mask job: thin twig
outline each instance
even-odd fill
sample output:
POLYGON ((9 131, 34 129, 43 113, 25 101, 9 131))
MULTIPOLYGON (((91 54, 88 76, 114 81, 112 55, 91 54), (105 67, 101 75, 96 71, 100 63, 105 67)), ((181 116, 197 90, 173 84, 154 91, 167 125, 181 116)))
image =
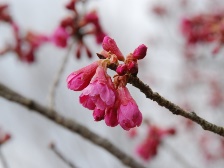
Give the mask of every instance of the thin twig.
POLYGON ((79 135, 95 144, 96 145, 103 148, 114 156, 122 162, 123 164, 128 166, 132 168, 144 168, 144 166, 143 166, 136 161, 131 157, 123 152, 117 147, 112 144, 111 142, 106 139, 101 137, 84 126, 73 120, 67 118, 61 115, 57 112, 54 110, 50 111, 48 108, 41 105, 35 101, 27 98, 12 90, 0 83, 0 96, 10 101, 14 102, 23 106, 38 113, 52 121, 69 130, 72 132, 79 134, 79 135))
POLYGON ((135 77, 130 75, 128 81, 131 84, 135 87, 137 88, 146 95, 146 97, 152 100, 157 102, 160 106, 164 107, 174 114, 176 115, 180 115, 193 121, 197 123, 205 130, 211 131, 224 137, 224 128, 220 126, 218 126, 207 121, 199 116, 194 112, 188 112, 171 102, 160 95, 156 92, 153 92, 151 88, 147 85, 142 82, 138 77, 135 77))
POLYGON ((76 166, 63 156, 63 155, 56 147, 54 143, 52 143, 49 145, 50 149, 52 149, 53 152, 64 162, 71 168, 77 168, 77 166, 76 166))
POLYGON ((57 88, 59 85, 60 80, 65 68, 65 66, 68 61, 69 56, 73 45, 75 43, 71 43, 68 48, 66 53, 63 59, 59 69, 56 74, 51 87, 50 86, 49 97, 49 109, 52 110, 54 109, 55 105, 55 100, 56 92, 57 88))
MULTIPOLYGON (((1 158, 2 166, 3 168, 9 168, 9 166, 8 166, 7 162, 0 148, 0 158, 1 158)), ((1 147, 0 147, 1 148, 1 147)))

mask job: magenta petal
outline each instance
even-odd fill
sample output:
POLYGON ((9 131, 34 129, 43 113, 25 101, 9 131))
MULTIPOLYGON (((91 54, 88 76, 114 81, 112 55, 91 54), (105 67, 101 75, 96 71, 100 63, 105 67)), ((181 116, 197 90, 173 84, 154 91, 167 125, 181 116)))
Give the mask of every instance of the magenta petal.
POLYGON ((94 103, 88 95, 85 95, 81 94, 79 98, 81 99, 79 99, 81 104, 85 107, 91 110, 94 110, 95 106, 95 104, 94 103))
POLYGON ((106 112, 105 117, 104 117, 106 125, 112 127, 114 127, 118 125, 117 113, 114 109, 110 108, 112 109, 107 109, 106 112))
POLYGON ((81 78, 82 77, 82 73, 77 74, 71 73, 67 78, 67 87, 72 90, 77 91, 81 90, 87 86, 87 84, 84 85, 84 84, 81 78))
POLYGON ((94 116, 95 121, 100 121, 104 119, 105 114, 105 110, 101 110, 97 108, 95 108, 93 114, 93 118, 94 116))

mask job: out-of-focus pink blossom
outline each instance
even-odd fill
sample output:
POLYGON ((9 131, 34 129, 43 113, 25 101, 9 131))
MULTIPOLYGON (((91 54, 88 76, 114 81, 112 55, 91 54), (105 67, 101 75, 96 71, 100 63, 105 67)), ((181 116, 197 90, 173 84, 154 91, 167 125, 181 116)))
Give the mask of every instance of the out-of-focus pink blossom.
POLYGON ((224 100, 224 99, 221 87, 219 85, 218 81, 213 80, 210 82, 211 92, 210 96, 210 100, 209 102, 212 107, 218 107, 222 105, 224 100))
POLYGON ((53 34, 52 38, 51 39, 54 43, 56 46, 61 47, 63 48, 67 46, 67 40, 69 36, 69 35, 66 30, 62 27, 58 27, 53 34))
POLYGON ((11 135, 8 133, 7 133, 0 129, 0 145, 4 144, 6 142, 11 139, 11 135))
POLYGON ((115 40, 107 36, 105 36, 103 40, 102 46, 104 50, 107 50, 105 51, 110 52, 114 54, 118 57, 118 59, 122 61, 124 60, 124 56, 123 55, 117 46, 116 42, 114 41, 115 40))
POLYGON ((118 96, 120 100, 118 110, 118 121, 120 125, 123 129, 128 130, 131 128, 138 126, 142 123, 142 113, 140 112, 138 107, 135 101, 131 96, 127 88, 125 87, 119 87, 117 90, 118 96))
POLYGON ((12 22, 12 19, 9 13, 8 9, 8 5, 6 4, 0 4, 0 21, 2 21, 10 23, 12 22))
POLYGON ((31 32, 28 32, 25 38, 28 42, 29 41, 32 46, 32 47, 36 49, 37 48, 43 44, 49 41, 50 40, 48 36, 41 34, 37 34, 30 31, 31 32))
POLYGON ((132 129, 128 131, 128 136, 131 138, 133 138, 137 136, 137 129, 135 128, 132 129))
POLYGON ((91 80, 95 73, 98 66, 98 62, 96 61, 89 65, 74 72, 70 74, 67 78, 67 84, 68 88, 75 91, 79 91, 82 90, 88 86, 91 80))
POLYGON ((163 6, 159 5, 155 5, 154 7, 153 5, 152 12, 159 16, 163 16, 167 14, 168 13, 167 9, 163 6))
POLYGON ((102 66, 98 66, 97 70, 90 83, 83 91, 80 97, 80 103, 85 107, 89 109, 93 110, 92 107, 94 106, 88 106, 88 103, 85 102, 92 101, 95 105, 94 109, 96 107, 101 110, 104 110, 113 106, 115 102, 115 89, 112 82, 111 78, 106 72, 106 68, 102 66))
POLYGON ((154 137, 146 139, 143 143, 138 146, 136 150, 137 154, 143 159, 147 161, 148 160, 149 160, 156 155, 157 155, 157 153, 160 142, 156 137, 154 137))
POLYGON ((66 4, 66 7, 67 9, 75 11, 76 10, 75 5, 77 1, 78 0, 70 0, 70 2, 66 4))
POLYGON ((92 34, 94 34, 96 39, 97 44, 101 44, 103 40, 106 35, 106 34, 103 30, 100 24, 98 15, 96 11, 97 10, 94 10, 90 12, 85 15, 84 20, 84 24, 92 23, 94 26, 93 31, 92 29, 92 34))
POLYGON ((143 159, 145 160, 149 160, 156 156, 158 151, 158 149, 164 137, 168 135, 174 135, 175 133, 175 129, 172 128, 168 129, 162 129, 155 126, 149 126, 149 128, 148 133, 146 138, 136 149, 137 154, 143 159))

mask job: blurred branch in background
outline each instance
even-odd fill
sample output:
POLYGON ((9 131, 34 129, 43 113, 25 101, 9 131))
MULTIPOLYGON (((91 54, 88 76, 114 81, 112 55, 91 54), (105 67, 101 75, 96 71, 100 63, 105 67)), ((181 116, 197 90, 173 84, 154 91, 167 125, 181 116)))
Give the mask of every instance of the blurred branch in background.
POLYGON ((27 98, 13 91, 7 87, 2 84, 0 84, 0 96, 4 98, 19 104, 31 110, 33 110, 44 116, 52 121, 73 132, 78 134, 84 138, 90 141, 96 145, 103 148, 110 153, 120 160, 123 164, 129 166, 133 168, 144 168, 144 166, 143 166, 134 160, 134 159, 123 152, 109 141, 107 139, 103 138, 89 130, 89 129, 73 120, 64 117, 54 110, 50 110, 46 107, 41 105, 33 100, 27 98))
POLYGON ((53 142, 49 144, 49 148, 62 160, 71 168, 77 168, 77 166, 76 166, 63 156, 63 155, 57 148, 56 146, 53 142))
POLYGON ((71 43, 69 46, 65 55, 60 66, 59 70, 58 70, 52 83, 52 85, 49 92, 49 109, 52 110, 53 110, 55 105, 55 101, 56 91, 58 86, 60 82, 60 79, 64 71, 66 64, 68 61, 69 55, 73 46, 74 43, 71 43))

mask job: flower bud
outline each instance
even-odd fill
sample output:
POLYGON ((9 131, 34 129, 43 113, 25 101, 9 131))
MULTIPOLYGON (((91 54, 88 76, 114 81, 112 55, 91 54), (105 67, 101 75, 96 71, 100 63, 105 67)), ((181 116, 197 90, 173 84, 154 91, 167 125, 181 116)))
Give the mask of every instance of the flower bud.
POLYGON ((122 76, 126 74, 128 70, 128 68, 126 64, 120 64, 120 66, 119 64, 116 70, 116 71, 118 74, 118 75, 122 76))
POLYGON ((133 58, 137 59, 139 59, 137 60, 142 59, 146 56, 147 48, 144 44, 139 45, 134 51, 133 54, 133 58))

